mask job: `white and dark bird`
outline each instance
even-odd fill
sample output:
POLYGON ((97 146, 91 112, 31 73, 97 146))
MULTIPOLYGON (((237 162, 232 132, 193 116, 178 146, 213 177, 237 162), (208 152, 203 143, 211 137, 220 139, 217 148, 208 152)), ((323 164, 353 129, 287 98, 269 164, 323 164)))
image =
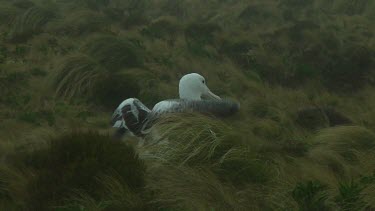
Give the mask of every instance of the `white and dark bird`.
POLYGON ((207 85, 204 77, 196 73, 191 73, 186 75, 185 75, 180 79, 179 86, 179 99, 175 99, 163 100, 155 105, 152 110, 148 109, 141 101, 135 98, 130 98, 123 101, 113 113, 111 123, 114 128, 119 128, 116 133, 116 137, 120 137, 128 130, 137 136, 141 136, 145 135, 148 128, 151 127, 153 122, 161 116, 166 113, 196 112, 223 117, 231 115, 235 113, 239 110, 239 104, 229 100, 223 100, 218 96, 211 92, 207 85))

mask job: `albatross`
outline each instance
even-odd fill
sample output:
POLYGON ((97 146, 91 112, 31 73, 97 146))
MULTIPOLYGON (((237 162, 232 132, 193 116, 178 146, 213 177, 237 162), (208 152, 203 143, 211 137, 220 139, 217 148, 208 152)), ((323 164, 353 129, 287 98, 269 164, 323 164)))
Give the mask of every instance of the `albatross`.
POLYGON ((134 135, 142 137, 148 133, 147 129, 151 127, 153 122, 159 118, 164 114, 169 113, 196 112, 205 114, 209 114, 220 117, 225 117, 236 113, 239 109, 239 104, 230 100, 224 100, 209 90, 204 77, 196 73, 190 73, 182 77, 179 82, 179 99, 172 99, 164 100, 154 105, 153 109, 151 110, 144 105, 138 98, 128 98, 121 103, 113 113, 111 123, 113 128, 118 128, 115 136, 119 138, 127 131, 129 131, 134 135))

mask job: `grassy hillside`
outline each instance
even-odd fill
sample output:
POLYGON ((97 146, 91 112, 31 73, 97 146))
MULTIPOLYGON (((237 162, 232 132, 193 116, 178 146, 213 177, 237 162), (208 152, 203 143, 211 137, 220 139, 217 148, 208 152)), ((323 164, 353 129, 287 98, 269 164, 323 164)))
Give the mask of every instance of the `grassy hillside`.
POLYGON ((375 2, 370 0, 333 0, 329 1, 317 0, 300 1, 296 0, 211 0, 207 1, 191 0, 0 0, 0 153, 0 210, 370 210, 375 209, 375 55, 375 2), (194 114, 168 115, 161 119, 141 144, 135 137, 125 137, 122 143, 111 140, 110 135, 114 132, 108 123, 112 112, 121 101, 129 97, 137 97, 150 108, 160 100, 177 97, 179 78, 190 71, 204 75, 211 90, 222 97, 234 99, 241 104, 240 112, 233 117, 221 119, 194 114))

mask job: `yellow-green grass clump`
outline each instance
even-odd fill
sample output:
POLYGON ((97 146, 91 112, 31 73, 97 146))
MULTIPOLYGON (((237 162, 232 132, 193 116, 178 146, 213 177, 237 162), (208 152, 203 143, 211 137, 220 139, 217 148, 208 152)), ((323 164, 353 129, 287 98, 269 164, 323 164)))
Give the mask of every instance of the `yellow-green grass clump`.
POLYGON ((123 100, 129 97, 137 97, 140 92, 140 87, 133 75, 107 69, 96 60, 84 54, 73 54, 65 57, 55 64, 54 69, 55 69, 55 73, 53 77, 53 85, 55 89, 56 95, 62 98, 70 100, 78 100, 85 102, 97 103, 98 105, 112 110, 123 100))
POLYGON ((98 65, 96 61, 85 55, 81 54, 76 54, 67 56, 59 61, 55 66, 55 74, 53 84, 56 90, 56 94, 65 98, 80 97, 90 96, 93 87, 98 80, 102 78, 106 70, 102 67, 98 65))
POLYGON ((119 206, 123 209, 139 209, 142 205, 141 200, 137 195, 144 186, 144 175, 145 167, 132 147, 122 142, 118 142, 106 135, 101 135, 96 132, 74 132, 48 140, 46 144, 42 144, 35 149, 29 149, 17 150, 6 158, 8 162, 0 169, 1 193, 1 198, 9 200, 22 209, 43 210, 54 209, 58 207, 69 208, 78 208, 82 205, 87 205, 87 200, 82 200, 82 195, 104 205, 109 209, 119 206))
POLYGON ((244 207, 249 208, 258 206, 247 202, 240 202, 246 194, 237 197, 233 195, 236 191, 243 190, 248 186, 258 188, 268 183, 275 173, 275 167, 265 159, 261 159, 260 149, 261 145, 258 139, 250 134, 246 138, 226 124, 210 117, 191 114, 180 114, 161 118, 151 130, 152 137, 146 137, 145 146, 141 149, 140 156, 147 161, 150 170, 149 174, 151 181, 150 188, 157 193, 154 197, 156 202, 169 201, 171 207, 188 209, 190 201, 197 201, 196 208, 233 209, 244 207), (210 198, 204 199, 199 197, 199 191, 208 193, 210 198), (171 184, 176 184, 173 189, 171 184))
POLYGON ((313 143, 317 145, 315 150, 332 150, 332 152, 336 153, 343 159, 348 162, 359 162, 362 154, 369 153, 375 149, 375 134, 371 131, 365 128, 358 126, 339 126, 335 127, 329 128, 320 131, 314 139, 313 143))

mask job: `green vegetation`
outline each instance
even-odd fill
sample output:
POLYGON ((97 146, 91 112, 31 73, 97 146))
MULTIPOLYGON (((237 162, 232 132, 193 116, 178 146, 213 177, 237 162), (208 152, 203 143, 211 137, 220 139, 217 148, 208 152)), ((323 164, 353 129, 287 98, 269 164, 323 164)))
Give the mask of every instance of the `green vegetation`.
POLYGON ((84 44, 82 48, 83 52, 84 52, 91 56, 97 61, 104 67, 111 71, 115 71, 122 68, 130 68, 140 66, 142 63, 142 59, 143 55, 141 54, 142 46, 138 45, 134 40, 134 44, 131 40, 121 40, 115 37, 111 36, 102 36, 98 37, 95 37, 84 44))
POLYGON ((30 7, 32 8, 27 9, 24 13, 16 18, 12 24, 12 28, 10 30, 9 35, 9 39, 15 42, 20 42, 24 41, 29 38, 33 35, 39 33, 40 33, 43 28, 43 27, 54 15, 52 12, 44 8, 34 7, 30 7))
POLYGON ((375 99, 375 1, 317 0, 272 0, 268 1, 220 0, 201 1, 197 0, 0 0, 0 161, 0 210, 375 210, 375 99), (127 135, 121 142, 108 137, 115 132, 108 124, 112 112, 125 98, 136 97, 150 108, 160 100, 178 97, 178 79, 190 71, 204 75, 211 90, 222 97, 240 101, 241 109, 237 115, 224 119, 192 114, 167 115, 158 120, 144 141, 127 135))
MULTIPOLYGON (((31 150, 18 150, 9 155, 9 162, 12 166, 4 167, 1 171, 1 178, 3 194, 17 204, 25 208, 36 210, 43 210, 54 207, 65 206, 67 200, 74 197, 75 190, 80 194, 87 194, 75 196, 82 196, 91 197, 95 200, 106 200, 105 197, 117 197, 105 194, 107 193, 114 194, 118 191, 122 191, 120 197, 125 197, 125 193, 130 197, 137 197, 132 191, 140 191, 144 184, 144 163, 138 159, 134 149, 121 142, 116 142, 109 137, 92 132, 74 132, 74 133, 49 140, 46 144, 41 144, 37 149, 31 150)), ((129 206, 137 202, 131 202, 132 198, 127 198, 129 206)), ((127 203, 120 201, 123 205, 127 203)))
POLYGON ((78 54, 76 55, 70 55, 63 59, 56 66, 56 75, 54 78, 54 82, 53 84, 56 90, 56 93, 61 96, 70 98, 74 96, 78 96, 83 97, 88 94, 91 94, 90 91, 92 91, 92 86, 94 86, 95 82, 99 80, 103 75, 104 70, 92 59, 84 55, 78 54))

